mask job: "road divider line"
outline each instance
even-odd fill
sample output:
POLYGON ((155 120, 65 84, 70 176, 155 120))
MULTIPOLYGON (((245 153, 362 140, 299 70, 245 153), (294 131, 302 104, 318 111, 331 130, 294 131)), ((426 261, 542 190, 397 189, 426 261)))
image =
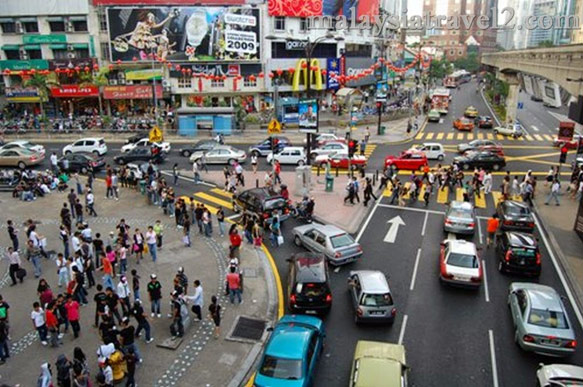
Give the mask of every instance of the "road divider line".
POLYGON ((478 232, 479 242, 481 246, 483 243, 483 239, 481 225, 480 219, 476 219, 476 221, 478 228, 478 232))
POLYGON ((485 298, 486 302, 490 302, 488 285, 487 278, 486 267, 486 263, 484 259, 482 259, 482 266, 484 281, 485 298))
POLYGON ((398 342, 399 345, 402 345, 404 337, 406 327, 408 319, 408 315, 404 315, 404 316, 400 331, 398 342))
POLYGON ((396 210, 414 211, 415 212, 429 213, 439 215, 445 215, 445 211, 439 211, 426 209, 410 207, 403 207, 395 205, 387 204, 380 204, 379 202, 378 207, 397 209, 396 210))
POLYGON ((426 227, 429 213, 427 212, 426 212, 422 228, 421 236, 425 236, 426 227))
POLYGON ((494 339, 493 331, 489 330, 488 332, 489 336, 489 341, 491 360, 493 384, 493 387, 499 387, 497 366, 495 350, 494 339))
POLYGON ((383 196, 381 195, 380 194, 372 210, 366 220, 358 234, 356 238, 356 242, 359 242, 371 219, 379 206, 383 196))
POLYGON ((412 276, 410 287, 410 291, 413 291, 414 289, 418 267, 420 259, 421 253, 421 248, 419 248, 417 252, 416 260, 415 263, 412 276))

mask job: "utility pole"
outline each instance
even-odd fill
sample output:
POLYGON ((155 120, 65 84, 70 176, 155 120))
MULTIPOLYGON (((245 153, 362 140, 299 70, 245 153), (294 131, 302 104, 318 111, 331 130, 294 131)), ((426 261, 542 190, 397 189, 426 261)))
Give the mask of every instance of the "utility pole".
MULTIPOLYGON (((309 37, 308 38, 305 50, 307 63, 307 73, 306 92, 306 96, 309 100, 311 92, 311 59, 313 49, 312 47, 312 43, 309 37)), ((307 160, 307 164, 311 166, 311 156, 310 158, 311 150, 311 133, 307 132, 306 134, 307 152, 306 150, 307 160)), ((317 118, 319 115, 319 105, 318 107, 318 111, 317 118)), ((316 125, 319 125, 318 121, 316 125)))

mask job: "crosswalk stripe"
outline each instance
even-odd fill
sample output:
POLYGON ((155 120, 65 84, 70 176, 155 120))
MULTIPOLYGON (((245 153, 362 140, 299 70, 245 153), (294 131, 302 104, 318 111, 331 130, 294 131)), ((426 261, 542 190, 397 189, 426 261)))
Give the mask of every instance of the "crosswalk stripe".
POLYGON ((388 197, 390 197, 392 194, 393 190, 392 186, 389 185, 383 192, 383 196, 388 197))
POLYGON ((499 191, 493 191, 491 192, 495 207, 496 209, 498 205, 498 204, 502 199, 502 193, 499 191))
POLYGON ((477 138, 481 140, 484 139, 484 134, 480 132, 480 133, 477 134, 477 138))
POLYGON ((418 198, 423 198, 425 193, 426 186, 427 185, 423 183, 419 192, 418 198))
POLYGON ((545 134, 543 135, 546 140, 550 141, 554 141, 553 137, 549 136, 551 135, 545 134))
POLYGON ((225 208, 232 210, 233 208, 232 203, 210 195, 204 192, 198 192, 194 194, 194 196, 202 199, 207 200, 215 204, 217 204, 225 208))
POLYGON ((486 204, 485 195, 483 192, 482 194, 478 196, 477 192, 476 194, 474 194, 475 207, 480 208, 486 208, 486 204))
POLYGON ((504 136, 499 134, 496 134, 497 141, 498 140, 504 140, 504 136))
MULTIPOLYGON (((350 172, 346 169, 339 169, 338 172, 339 175, 348 175, 349 173, 350 172)), ((311 171, 312 171, 313 174, 317 174, 318 170, 317 167, 312 167, 311 171)), ((331 173, 334 177, 336 173, 336 172, 335 168, 333 168, 331 169, 331 173)), ((325 169, 321 168, 320 169, 320 175, 324 175, 325 173, 325 169)))
POLYGON ((442 188, 444 189, 438 189, 438 191, 437 202, 440 203, 444 204, 448 202, 449 190, 449 188, 447 187, 442 188))
POLYGON ((457 136, 457 140, 463 140, 464 138, 464 134, 462 133, 458 133, 457 136))
POLYGON ((522 197, 519 195, 514 195, 509 199, 511 200, 521 202, 523 201, 522 197))
POLYGON ((402 195, 403 199, 409 199, 410 197, 409 189, 412 183, 410 182, 406 182, 404 186, 405 190, 405 192, 403 196, 402 195))
POLYGON ((415 138, 417 140, 421 140, 424 136, 425 134, 426 133, 422 132, 418 134, 417 135, 415 138))
POLYGON ((507 140, 511 141, 515 141, 515 138, 511 136, 507 136, 506 139, 507 140))
POLYGON ((229 199, 231 199, 233 198, 233 194, 229 192, 227 192, 221 189, 217 188, 212 188, 210 191, 214 193, 229 199))
POLYGON ((456 200, 459 201, 463 201, 464 199, 463 195, 465 190, 463 188, 459 187, 457 187, 456 190, 456 200))
POLYGON ((434 134, 434 132, 428 132, 426 135, 426 139, 429 140, 431 140, 433 138, 434 134))
POLYGON ((441 132, 437 134, 436 139, 437 140, 442 140, 444 136, 445 133, 441 132))
POLYGON ((473 140, 474 138, 474 134, 472 133, 468 133, 467 135, 467 139, 469 140, 473 140))
MULTIPOLYGON (((212 213, 215 214, 218 212, 218 208, 211 206, 205 203, 200 202, 195 200, 192 201, 196 204, 204 204, 207 209, 212 213)), ((183 199, 186 204, 190 204, 191 202, 189 197, 187 196, 182 196, 179 198, 183 199)))
POLYGON ((538 134, 534 134, 533 136, 537 139, 535 140, 542 141, 543 141, 543 137, 542 136, 538 134))
POLYGON ((517 140, 520 141, 525 141, 525 140, 524 136, 519 137, 517 140))
POLYGON ((525 136, 525 137, 527 141, 534 141, 534 138, 532 136, 528 135, 525 136))
POLYGON ((447 140, 452 140, 454 136, 454 133, 448 133, 447 136, 447 140))
POLYGON ((492 140, 494 139, 494 137, 492 133, 487 133, 487 139, 492 140))

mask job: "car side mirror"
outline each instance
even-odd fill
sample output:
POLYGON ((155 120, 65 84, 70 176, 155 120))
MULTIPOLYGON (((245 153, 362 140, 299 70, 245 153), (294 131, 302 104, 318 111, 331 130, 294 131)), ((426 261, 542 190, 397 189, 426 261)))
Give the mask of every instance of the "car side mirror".
POLYGON ((274 328, 270 326, 271 327, 267 327, 266 330, 268 332, 273 332, 274 328))

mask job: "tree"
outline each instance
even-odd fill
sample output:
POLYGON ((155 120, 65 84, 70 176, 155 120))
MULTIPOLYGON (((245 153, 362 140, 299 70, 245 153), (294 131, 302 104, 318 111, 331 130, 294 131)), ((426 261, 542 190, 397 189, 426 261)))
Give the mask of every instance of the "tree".
POLYGON ((446 58, 439 60, 432 60, 430 64, 429 72, 429 76, 430 80, 435 79, 442 79, 451 72, 451 64, 446 58))
POLYGON ((555 46, 551 40, 547 40, 539 42, 538 47, 541 48, 551 48, 555 46))
MULTIPOLYGON (((95 86, 99 87, 108 85, 108 80, 109 68, 102 67, 99 71, 95 72, 83 72, 79 74, 79 82, 81 87, 91 86, 95 86)), ((102 115, 102 100, 101 93, 99 93, 98 96, 99 114, 102 115)))
POLYGON ((40 105, 41 115, 43 120, 45 119, 44 102, 48 101, 49 92, 51 87, 58 86, 58 82, 51 78, 47 77, 47 75, 42 75, 38 73, 33 73, 29 78, 25 80, 24 85, 26 87, 30 87, 35 88, 38 92, 40 99, 40 105))
POLYGON ((480 66, 480 62, 479 62, 477 53, 471 53, 466 56, 466 57, 458 59, 454 62, 455 67, 461 69, 463 69, 470 72, 475 72, 479 70, 480 66))

